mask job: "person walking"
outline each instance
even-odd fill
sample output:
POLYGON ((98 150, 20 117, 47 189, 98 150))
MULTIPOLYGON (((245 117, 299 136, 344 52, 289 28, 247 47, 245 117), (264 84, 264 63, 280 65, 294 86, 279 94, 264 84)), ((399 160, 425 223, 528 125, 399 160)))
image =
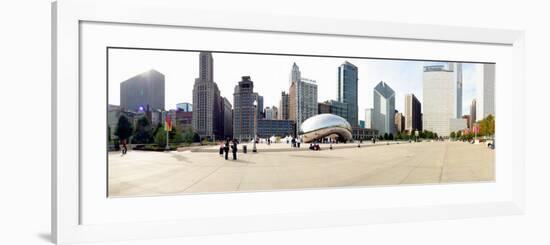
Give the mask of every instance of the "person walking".
POLYGON ((233 158, 233 160, 237 160, 237 141, 235 140, 233 140, 231 148, 232 148, 233 158))
POLYGON ((220 141, 219 150, 219 156, 222 157, 223 157, 224 149, 225 145, 224 147, 224 142, 222 141, 220 141))
POLYGON ((223 150, 225 154, 225 160, 228 160, 229 144, 231 143, 229 143, 229 139, 227 139, 223 147, 223 150))
POLYGON ((122 154, 123 155, 125 155, 127 152, 127 148, 126 139, 122 139, 121 141, 122 147, 121 146, 122 154))

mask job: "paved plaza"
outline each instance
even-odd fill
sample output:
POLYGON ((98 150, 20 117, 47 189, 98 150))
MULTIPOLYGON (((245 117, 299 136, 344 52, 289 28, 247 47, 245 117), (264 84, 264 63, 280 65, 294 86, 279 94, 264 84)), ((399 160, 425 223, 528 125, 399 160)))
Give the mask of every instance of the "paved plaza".
POLYGON ((357 148, 357 144, 344 144, 334 145, 334 150, 328 150, 328 145, 322 145, 322 151, 308 151, 304 144, 300 150, 290 148, 287 144, 258 145, 258 153, 251 153, 252 144, 248 144, 249 154, 239 153, 236 161, 223 159, 216 152, 217 147, 209 147, 199 150, 192 150, 164 152, 130 151, 124 156, 114 152, 109 153, 109 197, 165 195, 193 193, 250 191, 335 187, 441 183, 493 181, 495 177, 495 151, 487 148, 484 144, 471 144, 460 142, 420 142, 422 143, 378 144, 363 144, 361 148, 357 148))

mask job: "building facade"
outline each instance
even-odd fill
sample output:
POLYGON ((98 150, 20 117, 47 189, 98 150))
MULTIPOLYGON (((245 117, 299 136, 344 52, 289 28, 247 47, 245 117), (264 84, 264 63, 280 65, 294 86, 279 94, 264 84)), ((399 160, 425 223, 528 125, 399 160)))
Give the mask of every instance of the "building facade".
POLYGON ((476 99, 477 105, 476 116, 476 120, 481 120, 485 118, 489 115, 495 115, 495 64, 483 64, 482 67, 477 67, 478 74, 476 84, 476 99))
POLYGON ((218 139, 223 138, 223 125, 221 125, 222 119, 220 118, 222 114, 220 91, 217 85, 213 80, 213 59, 210 52, 201 52, 199 55, 199 77, 195 81, 193 89, 193 124, 193 129, 201 138, 218 139))
POLYGON ((331 112, 331 108, 330 104, 329 104, 325 102, 321 102, 319 103, 318 104, 318 114, 332 113, 331 112))
POLYGON ((256 99, 257 110, 257 114, 256 114, 258 119, 260 119, 265 118, 264 109, 263 96, 262 96, 257 93, 255 93, 256 99))
MULTIPOLYGON (((449 128, 450 132, 464 131, 463 130, 469 127, 467 125, 467 120, 463 118, 452 118, 454 119, 450 119, 449 125, 450 124, 449 128)), ((444 137, 449 137, 450 135, 450 133, 449 134, 449 135, 439 135, 437 136, 444 137)))
POLYGON ((450 62, 452 63, 448 63, 448 69, 452 71, 453 71, 454 77, 454 82, 456 85, 456 109, 455 114, 456 112, 455 118, 461 118, 462 116, 462 109, 463 101, 462 103, 463 87, 462 63, 456 63, 450 62))
POLYGON ((403 115, 403 113, 395 111, 395 113, 394 120, 396 133, 402 133, 405 129, 405 118, 403 115))
POLYGON ((378 131, 374 129, 357 127, 353 127, 352 130, 352 138, 355 140, 369 140, 378 135, 378 131))
POLYGON ((318 94, 318 90, 316 82, 313 80, 301 77, 301 74, 297 65, 294 62, 291 74, 291 85, 289 91, 289 119, 294 121, 297 125, 296 128, 299 128, 299 125, 307 119, 312 116, 317 115, 318 111, 318 104, 317 100, 318 94))
POLYGON ((373 109, 373 128, 377 130, 381 134, 395 134, 395 123, 394 125, 395 117, 395 93, 393 89, 385 82, 382 81, 376 85, 374 89, 373 96, 374 100, 373 101, 374 108, 373 109))
POLYGON ((264 112, 265 118, 263 119, 270 120, 278 120, 278 108, 274 106, 270 107, 266 107, 264 110, 264 112))
POLYGON ((249 76, 243 76, 241 81, 235 86, 234 95, 233 125, 233 137, 240 140, 249 140, 254 138, 254 125, 257 121, 257 117, 255 117, 257 113, 257 104, 255 107, 254 102, 257 98, 257 94, 253 90, 254 87, 253 82, 249 76))
POLYGON ((372 108, 367 108, 369 109, 365 109, 365 128, 373 128, 373 121, 374 109, 372 108))
POLYGON ((264 110, 265 118, 262 119, 271 120, 276 120, 276 118, 273 118, 274 114, 274 112, 272 108, 268 106, 264 110))
POLYGON ((477 104, 476 99, 473 99, 470 106, 470 118, 469 125, 472 126, 477 122, 477 114, 476 110, 477 108, 477 104))
POLYGON ((180 110, 176 110, 175 115, 175 123, 176 127, 178 127, 181 132, 182 132, 190 128, 192 128, 192 119, 193 113, 191 112, 184 111, 180 110))
POLYGON ((464 115, 463 114, 462 119, 465 119, 466 121, 466 125, 468 129, 471 129, 471 124, 472 126, 471 121, 471 116, 469 115, 464 115))
POLYGON ((344 117, 353 127, 358 125, 358 68, 354 65, 346 61, 338 68, 338 102, 347 104, 347 113, 344 117))
POLYGON ((222 110, 222 114, 223 113, 221 117, 223 120, 222 124, 223 126, 223 135, 225 139, 232 138, 233 138, 233 111, 232 106, 229 100, 225 97, 221 100, 222 104, 221 106, 222 110))
MULTIPOLYGON (((347 120, 346 118, 349 114, 348 113, 348 104, 344 103, 334 100, 327 100, 327 101, 320 103, 318 103, 318 114, 328 113, 332 114, 337 115, 347 120)), ((351 122, 347 121, 349 122, 351 126, 351 122)))
POLYGON ((438 65, 436 66, 428 66, 424 67, 423 78, 423 129, 434 132, 443 137, 449 137, 451 130, 451 119, 457 119, 457 91, 455 70, 446 68, 442 65, 438 65))
POLYGON ((277 137, 281 137, 292 136, 295 131, 294 122, 290 120, 272 120, 267 119, 263 120, 257 120, 258 126, 257 131, 258 137, 262 138, 266 138, 274 136, 277 137))
POLYGON ((280 120, 288 120, 289 118, 289 94, 284 92, 281 92, 281 97, 279 105, 279 109, 278 118, 280 120))
POLYGON ((406 94, 405 97, 405 111, 404 109, 405 115, 404 113, 405 119, 405 130, 406 130, 410 133, 411 133, 417 130, 422 132, 421 105, 421 104, 414 94, 410 93, 412 94, 406 94))
POLYGON ((135 111, 133 112, 144 111, 147 107, 151 110, 165 110, 165 76, 161 73, 153 69, 142 73, 120 83, 120 105, 122 110, 135 111))
POLYGON ((177 110, 185 112, 192 112, 192 105, 191 103, 183 102, 185 103, 180 103, 176 104, 176 106, 177 110))

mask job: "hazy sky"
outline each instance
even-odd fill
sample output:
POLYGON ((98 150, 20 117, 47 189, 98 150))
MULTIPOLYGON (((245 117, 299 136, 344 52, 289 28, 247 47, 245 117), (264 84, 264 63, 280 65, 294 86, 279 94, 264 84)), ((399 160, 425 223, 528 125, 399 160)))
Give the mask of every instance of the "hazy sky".
MULTIPOLYGON (((303 77, 317 81, 319 102, 331 99, 337 99, 338 67, 346 60, 358 67, 359 78, 358 87, 359 120, 364 120, 364 109, 372 107, 373 89, 380 81, 386 82, 396 93, 396 109, 402 112, 405 94, 414 93, 422 103, 422 67, 426 65, 439 64, 432 62, 389 60, 359 59, 265 55, 213 53, 214 65, 214 79, 220 90, 222 96, 227 97, 233 104, 233 94, 235 85, 240 81, 242 76, 250 76, 254 84, 254 90, 264 97, 264 107, 274 105, 278 107, 281 91, 288 92, 290 72, 293 62, 297 63, 303 77)), ((155 69, 165 75, 165 100, 166 109, 175 109, 177 103, 186 102, 192 103, 192 95, 193 83, 199 72, 198 64, 199 58, 198 52, 138 50, 110 49, 109 56, 109 104, 119 105, 120 83, 138 74, 151 69, 155 69)), ((482 68, 480 64, 463 64, 463 114, 469 114, 469 106, 475 95, 475 80, 479 79, 475 70, 482 68)))

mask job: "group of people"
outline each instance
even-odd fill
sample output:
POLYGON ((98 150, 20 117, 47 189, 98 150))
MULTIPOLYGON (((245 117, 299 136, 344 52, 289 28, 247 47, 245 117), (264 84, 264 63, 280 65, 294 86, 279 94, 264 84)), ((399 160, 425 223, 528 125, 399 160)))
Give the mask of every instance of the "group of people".
POLYGON ((296 138, 293 137, 291 140, 291 146, 294 148, 300 148, 300 140, 296 138))
POLYGON ((227 139, 224 143, 223 140, 220 144, 219 155, 222 156, 225 154, 225 160, 228 160, 228 155, 230 148, 231 148, 233 159, 233 160, 237 160, 237 156, 238 144, 239 142, 235 139, 227 139))
POLYGON ((319 143, 311 143, 309 147, 310 150, 319 151, 321 150, 319 143))

